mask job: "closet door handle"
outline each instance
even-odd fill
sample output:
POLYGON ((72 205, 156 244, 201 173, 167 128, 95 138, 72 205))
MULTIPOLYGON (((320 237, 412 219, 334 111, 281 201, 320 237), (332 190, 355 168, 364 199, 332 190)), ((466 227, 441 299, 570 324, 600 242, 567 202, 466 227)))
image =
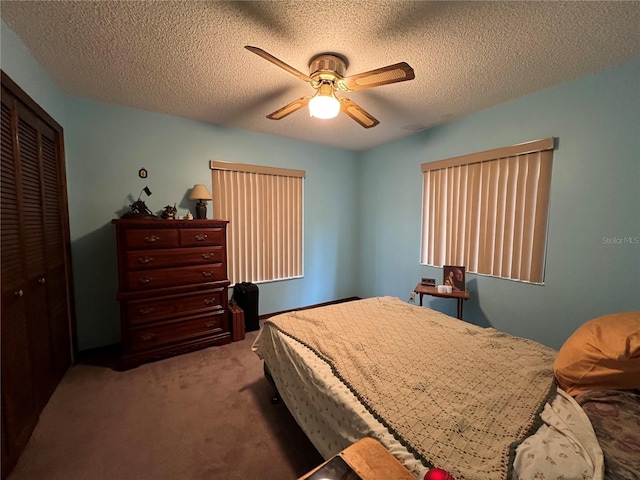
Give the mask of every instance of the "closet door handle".
POLYGON ((21 289, 17 290, 19 291, 14 292, 14 296, 19 298, 24 296, 24 291, 21 289))
POLYGON ((41 285, 43 285, 47 282, 46 281, 45 277, 42 277, 38 279, 38 283, 41 285))

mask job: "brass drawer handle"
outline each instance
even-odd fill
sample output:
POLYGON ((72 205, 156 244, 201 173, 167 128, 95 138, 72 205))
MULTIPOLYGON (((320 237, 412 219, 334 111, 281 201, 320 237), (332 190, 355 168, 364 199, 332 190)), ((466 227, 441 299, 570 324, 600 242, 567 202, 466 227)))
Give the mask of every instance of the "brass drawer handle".
POLYGON ((143 285, 149 284, 151 282, 152 278, 148 276, 144 276, 139 279, 139 283, 143 285))
POLYGON ((139 257, 138 259, 138 263, 141 264, 147 264, 153 261, 154 260, 153 257, 145 256, 143 257, 139 257))
POLYGON ((216 301, 215 297, 210 297, 212 298, 208 298, 204 299, 204 304, 207 305, 211 305, 216 303, 216 301))
POLYGON ((202 274, 205 278, 208 278, 212 276, 213 274, 213 272, 209 271, 203 271, 202 274))
POLYGON ((203 253, 202 256, 203 259, 210 259, 214 257, 214 254, 210 252, 205 252, 207 253, 203 253))
POLYGON ((149 243, 153 243, 160 239, 160 237, 155 235, 149 235, 151 236, 147 236, 144 238, 145 242, 149 243))
POLYGON ((155 308, 151 307, 143 307, 139 309, 139 313, 142 315, 147 315, 153 312, 155 308))
POLYGON ((216 326, 216 322, 214 321, 209 321, 205 323, 206 328, 212 328, 216 326))
POLYGON ((205 234, 199 234, 195 236, 195 239, 198 241, 204 241, 208 236, 205 234))
POLYGON ((144 334, 140 335, 140 339, 144 342, 146 342, 151 341, 155 339, 156 335, 151 333, 146 333, 148 334, 144 334))

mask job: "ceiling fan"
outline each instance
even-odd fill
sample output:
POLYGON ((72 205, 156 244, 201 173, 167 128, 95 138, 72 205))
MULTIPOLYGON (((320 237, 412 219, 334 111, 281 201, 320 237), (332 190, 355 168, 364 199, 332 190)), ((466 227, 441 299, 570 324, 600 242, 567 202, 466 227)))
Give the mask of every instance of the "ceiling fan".
POLYGON ((334 93, 355 91, 415 79, 413 68, 405 62, 398 63, 347 77, 344 76, 347 65, 346 59, 335 54, 323 53, 312 58, 309 65, 310 75, 304 74, 263 50, 253 46, 245 46, 245 48, 278 66, 302 80, 309 83, 317 91, 315 95, 300 98, 266 116, 270 119, 278 120, 308 105, 311 116, 324 119, 333 118, 342 110, 346 114, 365 128, 371 128, 379 124, 378 120, 353 101, 346 98, 337 98, 334 93))

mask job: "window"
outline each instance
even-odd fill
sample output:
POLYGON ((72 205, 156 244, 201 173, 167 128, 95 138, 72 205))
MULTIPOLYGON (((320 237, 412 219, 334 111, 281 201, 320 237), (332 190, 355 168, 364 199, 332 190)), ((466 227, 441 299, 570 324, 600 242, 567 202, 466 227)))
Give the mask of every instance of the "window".
POLYGON ((554 137, 421 165, 424 176, 423 193, 423 218, 421 263, 432 266, 453 265, 465 265, 470 272, 535 283, 543 283, 550 185, 554 143, 554 137))
POLYGON ((302 263, 303 237, 302 233, 303 187, 304 171, 215 161, 211 161, 214 218, 229 220, 227 246, 229 276, 231 283, 246 282, 259 282, 301 277, 303 273, 302 263))

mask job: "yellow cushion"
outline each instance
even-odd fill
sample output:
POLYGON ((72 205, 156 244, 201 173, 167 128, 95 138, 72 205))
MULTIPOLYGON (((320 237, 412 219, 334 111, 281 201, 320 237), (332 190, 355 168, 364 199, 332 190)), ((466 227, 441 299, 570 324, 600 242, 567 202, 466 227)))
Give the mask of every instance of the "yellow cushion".
POLYGON ((629 312, 608 315, 596 318, 585 323, 574 332, 561 347, 554 364, 554 372, 559 385, 572 396, 591 390, 624 390, 640 388, 640 312, 629 312))

